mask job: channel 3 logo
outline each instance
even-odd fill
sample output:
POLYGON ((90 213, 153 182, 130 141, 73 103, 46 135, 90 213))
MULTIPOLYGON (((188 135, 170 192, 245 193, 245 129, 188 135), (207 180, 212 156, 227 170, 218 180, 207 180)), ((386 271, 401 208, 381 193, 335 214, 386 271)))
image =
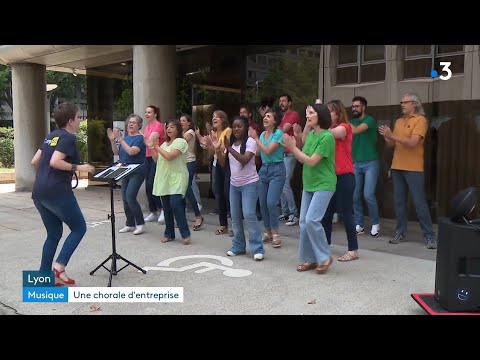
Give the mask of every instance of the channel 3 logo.
POLYGON ((439 77, 439 79, 442 80, 448 80, 451 78, 452 74, 452 72, 450 68, 451 62, 440 62, 440 66, 443 66, 442 71, 442 72, 446 72, 446 75, 441 75, 439 76, 437 70, 433 69, 432 68, 430 76, 433 78, 439 77))

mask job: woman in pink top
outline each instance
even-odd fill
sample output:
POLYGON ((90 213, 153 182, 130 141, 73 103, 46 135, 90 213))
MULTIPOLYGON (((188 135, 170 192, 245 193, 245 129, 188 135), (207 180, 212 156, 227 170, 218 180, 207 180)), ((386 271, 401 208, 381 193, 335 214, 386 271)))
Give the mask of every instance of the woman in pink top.
POLYGON ((348 252, 337 260, 341 261, 349 261, 358 259, 358 244, 353 215, 353 195, 355 187, 355 178, 352 157, 352 129, 348 121, 346 109, 340 100, 335 100, 328 103, 327 106, 329 108, 332 120, 330 131, 335 136, 335 167, 337 179, 336 191, 332 197, 322 222, 326 235, 328 243, 331 244, 332 221, 335 210, 340 214, 346 231, 348 243, 348 252))
MULTIPOLYGON (((156 164, 152 156, 151 150, 147 147, 146 151, 145 172, 145 185, 149 208, 151 213, 145 218, 145 222, 153 222, 158 220, 159 223, 164 223, 164 213, 160 197, 152 195, 153 186, 156 170, 156 164), (160 211, 160 215, 158 215, 157 211, 160 211)), ((166 138, 165 125, 159 121, 159 110, 156 106, 150 105, 145 109, 145 116, 146 124, 144 131, 144 139, 149 140, 154 140, 158 141, 158 146, 162 145, 166 138)))
POLYGON ((256 214, 256 207, 258 196, 259 177, 256 170, 255 157, 257 150, 257 145, 255 140, 248 136, 249 125, 247 119, 242 116, 235 116, 233 120, 231 137, 224 140, 224 149, 220 140, 213 140, 213 146, 217 154, 217 158, 221 166, 229 169, 230 174, 230 187, 229 191, 230 201, 230 208, 234 235, 231 249, 227 251, 227 256, 234 256, 246 253, 246 243, 243 222, 245 218, 249 235, 250 251, 256 261, 263 260, 264 254, 262 235, 256 214))

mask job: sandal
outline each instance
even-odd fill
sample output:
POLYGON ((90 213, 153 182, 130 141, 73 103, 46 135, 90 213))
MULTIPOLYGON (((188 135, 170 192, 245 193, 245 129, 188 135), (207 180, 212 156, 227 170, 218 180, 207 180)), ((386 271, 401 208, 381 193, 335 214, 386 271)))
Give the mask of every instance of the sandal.
POLYGON ((165 238, 161 240, 162 243, 166 243, 175 240, 170 238, 169 238, 165 238))
POLYGON ((188 238, 183 239, 183 245, 189 245, 190 243, 190 239, 191 241, 190 237, 188 238))
POLYGON ((56 286, 67 285, 73 285, 75 284, 75 280, 68 278, 66 274, 65 275, 65 270, 64 270, 60 272, 57 269, 53 268, 53 270, 55 274, 55 284, 56 286), (66 280, 61 277, 61 276, 63 273, 66 279, 66 280))
POLYGON ((267 232, 264 232, 263 237, 263 243, 270 243, 273 239, 272 235, 267 232))
POLYGON ((280 235, 278 234, 274 234, 272 237, 272 247, 274 248, 278 248, 282 246, 282 241, 280 239, 280 235))
POLYGON ((355 251, 348 251, 347 253, 337 259, 338 261, 343 262, 351 261, 359 259, 359 256, 357 252, 355 251))
MULTIPOLYGON (((200 230, 200 229, 202 226, 204 222, 204 219, 202 215, 201 220, 199 224, 195 224, 193 227, 193 231, 197 231, 200 230)), ((198 219, 194 220, 197 221, 197 220, 198 219)))
POLYGON ((311 270, 316 268, 317 267, 317 263, 312 263, 306 262, 297 266, 297 271, 301 272, 311 270))
POLYGON ((215 234, 217 235, 221 235, 229 233, 228 232, 228 228, 225 226, 221 226, 223 227, 220 227, 216 230, 215 234))
POLYGON ((329 260, 326 264, 319 264, 316 268, 317 275, 318 274, 325 274, 330 266, 333 262, 333 256, 332 258, 330 255, 329 260))

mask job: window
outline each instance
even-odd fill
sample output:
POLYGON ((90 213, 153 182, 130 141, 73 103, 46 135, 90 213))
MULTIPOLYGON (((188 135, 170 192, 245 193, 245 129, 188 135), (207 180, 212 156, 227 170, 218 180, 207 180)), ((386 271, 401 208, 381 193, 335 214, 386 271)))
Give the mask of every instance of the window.
POLYGON ((406 45, 403 77, 404 79, 421 78, 429 78, 432 69, 436 69, 440 73, 442 67, 439 62, 451 62, 450 68, 453 74, 462 74, 464 71, 464 45, 406 45))
POLYGON ((362 83, 380 81, 384 81, 386 68, 385 59, 385 45, 338 45, 338 57, 336 75, 336 85, 362 83))

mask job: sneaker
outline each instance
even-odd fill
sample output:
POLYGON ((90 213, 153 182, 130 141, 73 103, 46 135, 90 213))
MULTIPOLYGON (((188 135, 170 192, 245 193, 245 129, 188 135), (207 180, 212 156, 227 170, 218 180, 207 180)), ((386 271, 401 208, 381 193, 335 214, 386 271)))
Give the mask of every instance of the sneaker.
POLYGON ((279 221, 287 221, 289 218, 290 217, 284 214, 281 214, 278 218, 279 221))
POLYGON ((380 228, 378 224, 376 225, 372 225, 372 228, 370 234, 373 237, 377 237, 379 236, 379 232, 380 228))
POLYGON ((436 249, 437 247, 437 243, 435 239, 431 238, 427 238, 425 241, 426 247, 428 249, 436 249))
POLYGON ((293 215, 290 215, 287 222, 286 221, 285 225, 290 226, 292 226, 298 224, 299 220, 297 216, 293 215))
POLYGON ((119 233, 122 233, 131 232, 135 230, 135 227, 132 227, 126 226, 122 228, 119 231, 119 233))
POLYGON ((144 221, 147 222, 154 222, 158 220, 158 215, 155 213, 150 213, 145 219, 144 217, 144 221))
POLYGON ((163 224, 165 224, 164 211, 162 210, 159 217, 158 218, 158 223, 163 224))
POLYGON ((338 223, 338 214, 336 213, 334 213, 332 220, 332 224, 337 223, 338 223))
POLYGON ((361 235, 364 234, 364 227, 360 226, 361 225, 356 225, 356 233, 357 235, 361 235))
POLYGON ((227 254, 228 256, 232 256, 231 257, 245 254, 245 252, 241 253, 234 253, 233 251, 229 250, 228 249, 227 254))
POLYGON ((138 235, 143 233, 145 230, 145 226, 143 225, 138 225, 134 231, 133 232, 134 235, 138 235))
POLYGON ((256 254, 254 254, 254 260, 259 261, 263 260, 264 258, 264 254, 258 253, 256 254))
POLYGON ((393 239, 389 240, 389 243, 394 244, 398 244, 398 243, 407 241, 406 238, 405 234, 396 234, 393 239))

